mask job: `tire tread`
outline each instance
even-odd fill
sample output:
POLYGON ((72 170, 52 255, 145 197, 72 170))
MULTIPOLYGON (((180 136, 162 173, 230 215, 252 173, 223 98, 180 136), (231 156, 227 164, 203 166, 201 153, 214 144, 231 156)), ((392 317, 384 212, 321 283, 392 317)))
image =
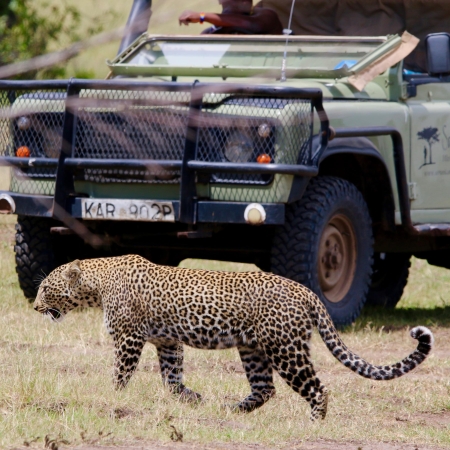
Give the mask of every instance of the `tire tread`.
MULTIPOLYGON (((371 220, 366 203, 362 195, 353 184, 343 179, 329 176, 320 176, 311 180, 305 193, 301 200, 288 206, 285 225, 278 228, 273 240, 272 268, 273 272, 301 283, 314 291, 321 297, 311 273, 315 272, 313 243, 319 240, 319 225, 325 218, 335 199, 342 198, 351 199, 361 213, 367 229, 364 238, 371 247, 373 242, 371 220)), ((364 304, 371 280, 372 249, 366 261, 367 269, 360 281, 360 300, 346 318, 337 318, 330 312, 336 325, 340 327, 350 324, 358 317, 364 304)))
POLYGON ((50 224, 49 220, 35 217, 23 216, 18 216, 17 222, 15 226, 16 230, 14 252, 15 250, 16 271, 18 275, 19 284, 26 298, 32 301, 36 296, 39 280, 39 274, 46 275, 54 268, 54 258, 52 242, 50 231, 50 224))

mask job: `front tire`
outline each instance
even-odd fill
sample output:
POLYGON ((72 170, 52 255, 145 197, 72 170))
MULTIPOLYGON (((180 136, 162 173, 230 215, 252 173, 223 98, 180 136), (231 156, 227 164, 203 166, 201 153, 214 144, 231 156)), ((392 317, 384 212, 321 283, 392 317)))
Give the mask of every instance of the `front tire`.
POLYGON ((14 249, 15 250, 16 270, 18 277, 19 285, 27 299, 31 302, 35 298, 40 281, 56 267, 56 263, 52 237, 50 233, 51 223, 49 219, 36 217, 18 216, 15 228, 16 232, 15 238, 16 242, 14 249))
POLYGON ((365 302, 372 274, 373 242, 371 220, 366 203, 362 195, 352 183, 336 177, 325 176, 312 179, 302 199, 288 207, 285 225, 277 229, 273 242, 272 259, 272 272, 294 280, 306 286, 316 293, 325 305, 336 326, 342 327, 351 323, 358 317, 365 302))

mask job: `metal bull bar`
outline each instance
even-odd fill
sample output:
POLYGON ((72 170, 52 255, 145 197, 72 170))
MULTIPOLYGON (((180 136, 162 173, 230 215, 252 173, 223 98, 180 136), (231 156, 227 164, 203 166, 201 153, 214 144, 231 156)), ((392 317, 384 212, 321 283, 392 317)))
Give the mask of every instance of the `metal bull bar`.
MULTIPOLYGON (((83 171, 137 171, 180 171, 180 195, 177 221, 189 224, 196 223, 197 207, 196 183, 198 175, 215 173, 238 174, 235 182, 241 182, 239 177, 259 175, 289 174, 298 177, 312 177, 318 174, 318 159, 328 144, 329 122, 322 104, 322 91, 318 89, 301 89, 271 86, 249 86, 234 84, 147 82, 135 80, 81 80, 73 79, 68 81, 0 81, 0 92, 6 93, 9 102, 2 105, 1 120, 16 120, 23 111, 13 109, 20 97, 30 112, 59 114, 62 128, 59 154, 18 157, 1 143, 5 148, 0 150, 0 165, 6 165, 22 169, 40 170, 56 178, 53 200, 52 216, 57 219, 71 211, 71 205, 76 194, 74 187, 74 175, 83 171), (214 114, 214 109, 226 102, 255 102, 259 99, 264 108, 269 101, 274 109, 283 101, 309 101, 308 136, 305 143, 307 158, 303 157, 292 163, 278 163, 262 164, 255 162, 232 162, 199 156, 199 148, 206 132, 205 115, 208 110, 208 120, 217 121, 216 128, 220 127, 220 120, 236 121, 235 116, 214 114), (108 124, 100 123, 101 131, 87 127, 83 114, 100 115, 112 105, 120 110, 122 105, 132 104, 137 123, 149 112, 169 111, 169 118, 174 120, 173 129, 177 128, 177 121, 182 120, 186 130, 185 135, 175 136, 178 140, 180 149, 172 152, 166 159, 163 151, 156 159, 144 154, 108 155, 107 144, 103 144, 106 150, 96 149, 96 155, 89 154, 89 139, 100 139, 108 134, 108 124), (320 119, 319 147, 312 149, 313 116, 315 111, 320 119), (36 93, 46 90, 60 91, 38 103, 36 93), (211 92, 220 100, 211 107, 211 92), (179 97, 177 101, 164 99, 165 94, 179 97), (142 97, 133 98, 138 91, 142 97)), ((126 148, 125 142, 122 146, 120 128, 116 126, 108 142, 126 148)), ((137 132, 141 140, 145 138, 147 131, 141 124, 137 132)), ((168 142, 155 142, 155 149, 168 147, 168 142)), ((152 126, 153 116, 147 124, 152 126)))

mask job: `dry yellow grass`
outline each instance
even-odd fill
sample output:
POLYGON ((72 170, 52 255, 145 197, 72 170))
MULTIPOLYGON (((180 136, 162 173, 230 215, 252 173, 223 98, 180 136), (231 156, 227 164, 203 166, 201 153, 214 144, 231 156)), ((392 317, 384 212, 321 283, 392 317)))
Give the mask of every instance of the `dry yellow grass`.
MULTIPOLYGON (((329 414, 324 422, 313 424, 309 421, 309 406, 277 377, 277 396, 260 409, 249 415, 236 415, 221 407, 224 403, 236 401, 247 394, 248 386, 236 351, 202 351, 186 349, 186 384, 203 394, 204 402, 195 406, 181 403, 164 389, 161 383, 154 348, 149 344, 146 348, 138 370, 127 389, 122 392, 114 392, 111 381, 113 350, 111 342, 104 330, 100 310, 73 311, 60 325, 44 321, 24 299, 18 287, 14 267, 12 245, 13 217, 2 217, 0 224, 1 241, 0 246, 0 328, 2 332, 0 340, 0 448, 9 448, 26 444, 42 449, 46 435, 61 447, 65 442, 91 448, 92 444, 105 445, 131 445, 151 448, 178 439, 184 440, 181 448, 236 448, 278 448, 342 448, 363 446, 379 449, 397 448, 402 443, 414 444, 422 448, 450 448, 450 346, 450 331, 445 327, 433 327, 437 341, 435 351, 426 363, 415 372, 401 379, 385 383, 369 381, 356 376, 333 359, 316 334, 313 340, 313 357, 319 376, 331 391, 329 414)), ((350 347, 374 363, 389 363, 404 357, 415 346, 405 327, 388 333, 375 327, 361 325, 343 333, 343 338, 350 347)), ((432 273, 444 295, 448 273, 414 262, 412 281, 432 273)), ((413 292, 408 288, 409 303, 414 305, 417 286, 413 292)), ((431 289, 428 293, 437 297, 442 294, 431 289)), ((226 269, 231 267, 216 264, 215 268, 226 269)), ((191 260, 187 265, 200 264, 191 260)))

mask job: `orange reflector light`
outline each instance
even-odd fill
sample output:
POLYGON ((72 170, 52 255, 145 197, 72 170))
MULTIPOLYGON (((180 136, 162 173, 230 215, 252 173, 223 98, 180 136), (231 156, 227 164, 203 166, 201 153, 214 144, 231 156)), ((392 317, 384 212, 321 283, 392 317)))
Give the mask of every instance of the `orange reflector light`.
POLYGON ((30 153, 30 149, 26 146, 22 146, 17 149, 16 154, 17 157, 30 157, 31 151, 30 153))
POLYGON ((266 164, 271 162, 271 157, 267 154, 263 153, 265 154, 260 154, 257 158, 257 162, 261 164, 266 164))

